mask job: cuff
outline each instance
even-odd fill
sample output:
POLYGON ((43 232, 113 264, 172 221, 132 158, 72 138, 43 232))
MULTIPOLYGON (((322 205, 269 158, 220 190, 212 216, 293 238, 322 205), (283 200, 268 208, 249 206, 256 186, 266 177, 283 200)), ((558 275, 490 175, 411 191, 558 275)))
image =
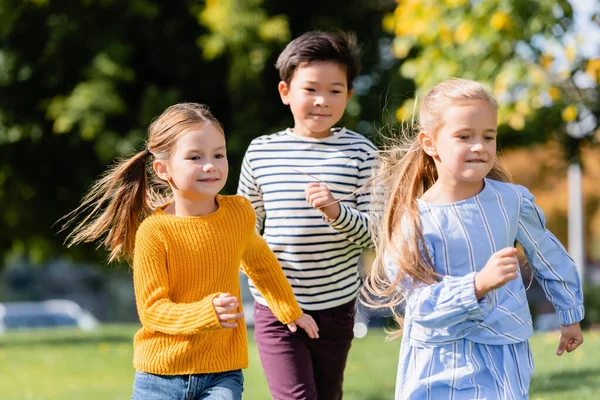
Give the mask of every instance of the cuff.
POLYGON ((567 310, 556 310, 556 312, 560 325, 565 326, 571 325, 580 322, 584 317, 585 313, 584 308, 583 304, 567 310))
POLYGON ((350 212, 347 206, 341 203, 339 203, 340 207, 340 212, 338 216, 334 221, 330 220, 325 216, 323 216, 323 219, 331 225, 331 226, 335 228, 340 226, 346 223, 347 217, 349 216, 350 212))
POLYGON ((492 306, 491 302, 487 295, 478 301, 476 297, 474 281, 476 272, 472 272, 459 279, 462 281, 460 286, 464 288, 459 294, 459 303, 472 320, 477 320, 481 321, 485 319, 491 310, 492 306))

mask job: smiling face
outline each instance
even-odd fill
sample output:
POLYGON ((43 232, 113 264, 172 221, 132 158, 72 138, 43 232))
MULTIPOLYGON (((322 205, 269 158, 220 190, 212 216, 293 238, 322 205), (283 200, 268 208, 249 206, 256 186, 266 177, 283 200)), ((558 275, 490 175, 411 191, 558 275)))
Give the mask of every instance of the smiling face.
POLYGON ((330 129, 341 119, 347 103, 351 96, 351 91, 348 90, 346 71, 337 63, 325 61, 315 61, 302 64, 295 71, 289 84, 283 81, 279 82, 279 91, 283 103, 290 106, 294 119, 294 133, 303 136, 319 138, 331 135, 330 129))
POLYGON ((155 161, 162 164, 154 167, 161 179, 168 180, 176 200, 180 198, 192 201, 213 198, 221 191, 226 182, 228 174, 228 164, 226 154, 225 139, 222 132, 210 123, 204 123, 201 127, 186 134, 178 140, 172 154, 167 162, 155 161))
POLYGON ((425 151, 434 159, 440 180, 451 182, 477 182, 482 180, 491 170, 494 164, 496 152, 496 140, 498 119, 496 107, 484 100, 467 101, 453 102, 444 110, 441 126, 433 138, 426 132, 421 132, 420 141, 425 151))

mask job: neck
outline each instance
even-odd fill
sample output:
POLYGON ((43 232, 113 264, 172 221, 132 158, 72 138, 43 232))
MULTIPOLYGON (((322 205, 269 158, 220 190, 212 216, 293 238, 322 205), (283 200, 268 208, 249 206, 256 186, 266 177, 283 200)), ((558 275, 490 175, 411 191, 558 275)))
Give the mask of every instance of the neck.
POLYGON ((187 217, 192 216, 201 216, 210 214, 214 212, 218 209, 218 204, 215 197, 213 196, 195 199, 186 199, 179 196, 175 196, 175 201, 164 210, 175 216, 187 217))
POLYGON ((445 179, 441 176, 434 184, 422 197, 423 200, 432 203, 438 203, 442 204, 447 203, 453 203, 473 197, 480 193, 484 186, 484 181, 482 180, 470 182, 464 181, 458 181, 454 179, 445 179))
POLYGON ((314 138, 323 138, 328 137, 332 135, 331 130, 331 129, 321 132, 315 132, 308 129, 304 127, 297 125, 296 124, 292 130, 293 133, 299 136, 314 138))

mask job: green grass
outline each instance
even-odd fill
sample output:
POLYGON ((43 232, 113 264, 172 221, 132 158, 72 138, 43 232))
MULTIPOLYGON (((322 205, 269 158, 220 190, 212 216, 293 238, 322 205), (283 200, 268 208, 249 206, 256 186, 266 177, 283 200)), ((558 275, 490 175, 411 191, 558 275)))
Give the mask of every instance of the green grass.
MULTIPOLYGON (((0 399, 21 400, 63 400, 67 399, 94 400, 126 399, 130 397, 133 378, 132 357, 132 338, 137 327, 129 325, 105 326, 96 333, 86 333, 70 330, 54 330, 10 333, 0 337, 0 399)), ((557 333, 537 334, 531 341, 536 364, 536 368, 531 387, 531 399, 554 400, 572 398, 579 400, 594 400, 600 397, 600 333, 587 332, 583 347, 574 353, 559 357, 555 355, 557 344, 557 333)), ((354 340, 345 376, 345 400, 376 400, 393 399, 399 341, 384 342, 385 335, 382 331, 371 330, 366 338, 354 340)), ((250 367, 245 372, 245 387, 244 398, 254 400, 269 399, 265 378, 261 368, 255 344, 250 342, 250 367)))

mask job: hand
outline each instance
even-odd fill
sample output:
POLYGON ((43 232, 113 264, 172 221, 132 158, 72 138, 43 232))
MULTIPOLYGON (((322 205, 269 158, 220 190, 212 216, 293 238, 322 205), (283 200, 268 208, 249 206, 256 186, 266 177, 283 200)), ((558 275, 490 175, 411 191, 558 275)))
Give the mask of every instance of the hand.
POLYGON ((313 208, 318 209, 331 221, 336 220, 340 213, 340 207, 339 203, 332 195, 329 189, 325 184, 317 182, 310 182, 305 192, 306 200, 313 208))
POLYGON ((583 337, 579 322, 578 323, 566 326, 561 326, 561 333, 559 337, 559 346, 556 353, 559 357, 563 354, 565 350, 570 353, 577 348, 583 343, 583 337))
POLYGON ((474 283, 475 287, 475 293, 478 300, 485 296, 490 291, 496 289, 504 285, 508 282, 518 277, 519 266, 517 256, 517 249, 513 247, 507 247, 496 252, 492 255, 483 269, 476 274, 474 283))
POLYGON ((222 293, 217 297, 213 299, 213 305, 219 320, 223 328, 234 328, 238 326, 236 320, 241 319, 245 316, 243 312, 234 312, 238 309, 239 305, 238 301, 236 297, 232 296, 228 293, 222 293))
POLYGON ((296 332, 297 330, 296 324, 297 325, 306 331, 308 335, 311 339, 319 339, 318 330, 319 330, 317 324, 311 316, 307 314, 303 314, 300 318, 288 324, 287 325, 291 332, 296 332))

